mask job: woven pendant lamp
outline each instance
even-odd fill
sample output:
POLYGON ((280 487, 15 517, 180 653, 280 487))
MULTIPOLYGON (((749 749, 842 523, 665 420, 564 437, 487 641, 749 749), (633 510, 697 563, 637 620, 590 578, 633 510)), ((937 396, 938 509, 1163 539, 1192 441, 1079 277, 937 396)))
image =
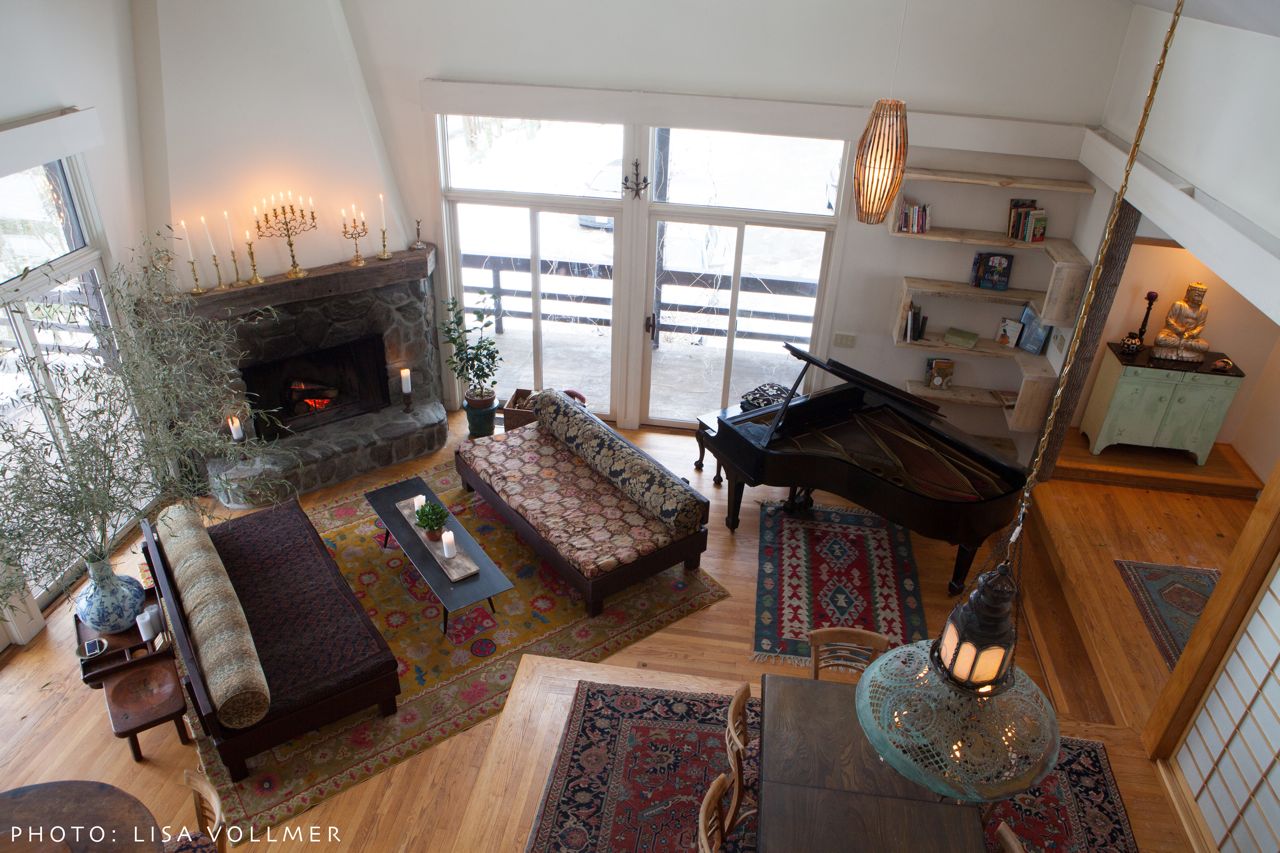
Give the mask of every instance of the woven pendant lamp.
POLYGON ((853 182, 857 218, 861 223, 878 224, 883 222, 902 184, 908 141, 905 102, 894 99, 880 99, 875 104, 865 130, 858 143, 854 167, 853 182))

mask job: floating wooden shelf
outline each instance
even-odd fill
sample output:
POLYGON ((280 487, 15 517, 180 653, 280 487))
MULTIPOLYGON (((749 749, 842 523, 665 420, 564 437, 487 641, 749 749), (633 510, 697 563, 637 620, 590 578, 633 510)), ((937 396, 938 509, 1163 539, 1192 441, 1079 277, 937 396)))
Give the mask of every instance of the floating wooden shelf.
POLYGON ((919 397, 939 402, 948 402, 979 407, 1003 407, 1003 402, 993 390, 985 388, 953 385, 942 389, 936 388, 921 380, 907 380, 907 392, 919 397))
POLYGON ((1027 289, 1018 289, 996 290, 979 288, 964 282, 912 277, 904 277, 904 287, 912 294, 937 297, 966 299, 1001 304, 1021 306, 1029 304, 1033 305, 1039 314, 1045 298, 1045 292, 1027 289))
POLYGON ((1055 264, 1077 264, 1089 266, 1089 262, 1069 240, 1058 238, 1048 238, 1039 242, 1028 242, 1011 238, 1000 232, 974 229, 934 227, 924 232, 889 231, 893 236, 905 238, 1016 250, 1033 250, 1045 252, 1055 264))
POLYGON ((1014 348, 1005 347, 992 340, 979 339, 973 348, 955 346, 945 342, 942 334, 930 332, 918 340, 909 342, 902 339, 900 331, 895 337, 895 346, 914 348, 949 356, 959 354, 995 358, 1014 359, 1021 351, 1014 348))
POLYGON ((1016 189, 1026 189, 1091 194, 1095 192, 1094 187, 1085 181, 1076 180, 1002 175, 995 174, 907 167, 904 173, 905 180, 942 182, 1016 189))

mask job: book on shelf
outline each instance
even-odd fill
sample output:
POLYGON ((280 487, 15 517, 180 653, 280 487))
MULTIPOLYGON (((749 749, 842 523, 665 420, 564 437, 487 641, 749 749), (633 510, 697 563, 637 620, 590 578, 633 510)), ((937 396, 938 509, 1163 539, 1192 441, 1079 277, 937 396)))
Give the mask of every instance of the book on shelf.
POLYGON ((972 349, 976 346, 979 336, 973 332, 955 327, 950 327, 944 334, 943 341, 949 345, 965 349, 972 349))
POLYGON ((1003 291, 1008 289, 1014 258, 1011 254, 980 252, 975 254, 970 273, 970 284, 985 289, 990 289, 1003 291))
POLYGON ((1022 324, 1019 320, 1011 318, 1002 318, 993 339, 998 344, 1005 347, 1013 348, 1017 346, 1017 342, 1022 329, 1022 324))
POLYGON ((930 227, 930 205, 922 204, 914 200, 903 197, 899 205, 896 231, 903 233, 926 233, 930 227))
POLYGON ((1027 242, 1044 242, 1047 230, 1047 213, 1043 210, 1034 210, 1028 215, 1025 230, 1025 234, 1023 239, 1027 242))
POLYGON ((923 337, 928 318, 922 315, 922 308, 913 302, 909 304, 904 331, 904 340, 910 342, 918 341, 923 337))
POLYGON ((954 372, 955 362, 951 359, 934 357, 926 360, 926 382, 931 389, 943 390, 950 387, 954 372))
POLYGON ((1036 199, 1011 199, 1007 237, 1024 242, 1043 242, 1047 229, 1047 211, 1038 207, 1036 199))
POLYGON ((1041 355, 1053 327, 1043 325, 1038 314, 1032 306, 1028 305, 1023 308, 1021 319, 1023 329, 1018 341, 1018 348, 1033 355, 1041 355))

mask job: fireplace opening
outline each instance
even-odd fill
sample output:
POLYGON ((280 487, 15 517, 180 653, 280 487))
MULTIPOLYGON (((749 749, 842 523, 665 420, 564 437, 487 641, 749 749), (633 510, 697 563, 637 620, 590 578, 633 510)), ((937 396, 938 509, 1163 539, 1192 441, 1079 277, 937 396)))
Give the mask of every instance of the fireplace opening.
POLYGON ((257 416, 255 424, 259 437, 272 439, 381 409, 389 404, 389 395, 384 344, 381 336, 375 335, 359 339, 350 343, 316 350, 282 359, 249 366, 241 370, 249 397, 256 409, 270 413, 270 417, 257 416))

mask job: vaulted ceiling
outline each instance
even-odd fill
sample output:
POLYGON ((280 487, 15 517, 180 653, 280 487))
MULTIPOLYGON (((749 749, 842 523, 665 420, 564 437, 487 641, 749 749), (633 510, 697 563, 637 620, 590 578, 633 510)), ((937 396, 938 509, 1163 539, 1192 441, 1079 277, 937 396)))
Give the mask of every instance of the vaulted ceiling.
MULTIPOLYGON (((1280 36, 1280 3, 1275 0, 1186 0, 1183 15, 1231 27, 1249 30, 1273 36, 1280 36)), ((1176 7, 1176 0, 1142 0, 1137 4, 1170 12, 1176 7)))

